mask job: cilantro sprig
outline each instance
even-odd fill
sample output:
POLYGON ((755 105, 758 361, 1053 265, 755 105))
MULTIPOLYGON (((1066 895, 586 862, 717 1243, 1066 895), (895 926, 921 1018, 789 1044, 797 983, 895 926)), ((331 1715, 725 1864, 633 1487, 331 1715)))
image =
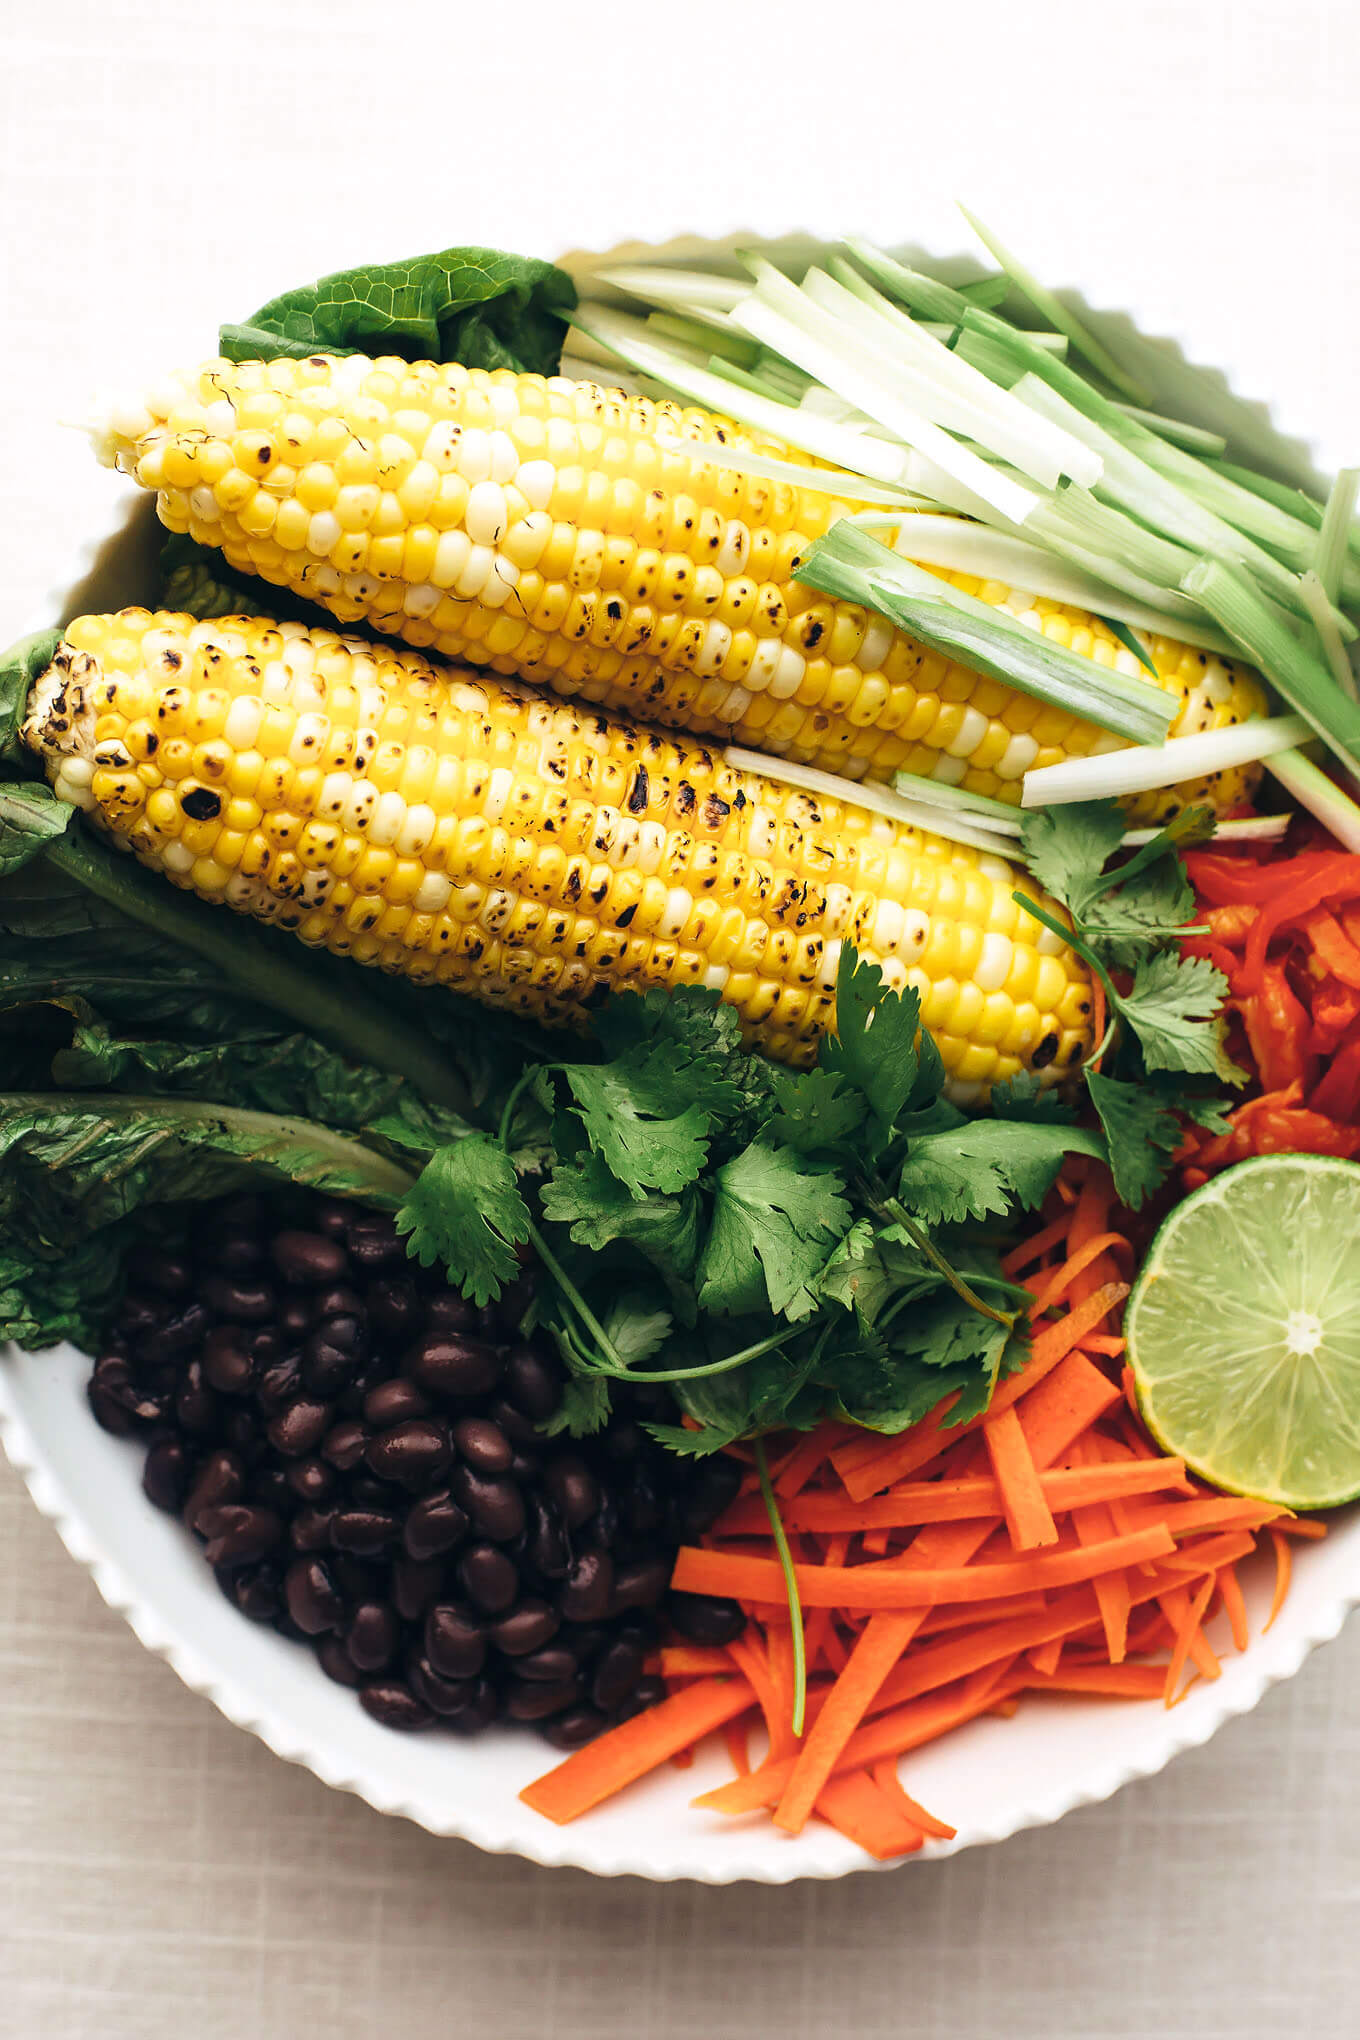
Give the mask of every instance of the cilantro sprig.
POLYGON ((527 1064, 504 1102, 498 1134, 471 1134, 432 1155, 398 1220, 422 1259, 438 1258, 463 1291, 481 1304, 514 1279, 525 1249, 540 1265, 531 1318, 553 1337, 573 1377, 559 1423, 580 1434, 604 1421, 614 1381, 668 1383, 691 1422, 655 1428, 673 1449, 699 1454, 778 1426, 807 1427, 829 1412, 889 1432, 906 1426, 953 1392, 959 1419, 984 1408, 997 1380, 1024 1358, 1023 1292, 1004 1279, 999 1260, 1001 1234, 1018 1213, 1042 1202, 1067 1152, 1106 1155, 1104 1140, 1028 1079, 999 1093, 994 1117, 969 1120, 944 1098, 944 1067, 912 990, 896 993, 847 944, 837 966, 838 1027, 808 1070, 781 1069, 745 1051, 735 1013, 705 988, 615 997, 598 1017, 595 1053, 527 1064))
POLYGON ((1186 808, 1122 863, 1109 865, 1124 836, 1125 818, 1114 801, 1066 804, 1032 811, 1024 817, 1023 850, 1032 876, 1071 914, 1071 927, 1022 890, 1012 895, 1023 910, 1072 946, 1099 978, 1107 999, 1108 1026, 1085 1068, 1087 1091, 1107 1139, 1115 1187, 1125 1203, 1135 1210, 1162 1184, 1181 1137, 1180 1118, 1221 1118, 1221 1091, 1206 1094, 1199 1079, 1237 1086, 1247 1077, 1226 1048, 1225 978, 1207 959, 1183 954, 1179 939, 1190 932, 1195 899, 1179 852, 1213 834, 1213 813, 1207 806, 1186 808))

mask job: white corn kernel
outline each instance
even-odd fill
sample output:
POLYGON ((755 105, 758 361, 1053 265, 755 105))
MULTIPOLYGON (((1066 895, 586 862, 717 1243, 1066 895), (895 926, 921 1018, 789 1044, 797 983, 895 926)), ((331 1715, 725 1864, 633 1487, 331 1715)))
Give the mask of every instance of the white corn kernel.
POLYGON ((557 472, 549 460, 535 460, 521 463, 515 476, 516 485, 534 511, 545 511, 549 506, 557 472))
POLYGON ((460 475, 471 486, 489 479, 491 471, 491 449, 490 436, 486 431, 474 427, 464 431, 459 445, 456 465, 460 475))
POLYGON ((994 768, 998 776, 1003 779, 1016 779, 1022 777, 1032 764, 1039 751, 1037 740, 1022 731, 1012 736, 1001 758, 994 768))
POLYGON ((238 753, 252 749, 263 717, 263 706, 260 700, 247 696, 238 696, 230 703, 223 727, 223 738, 233 752, 238 753))
POLYGON ((965 708, 958 733, 947 747, 947 753, 951 758, 966 760, 972 757, 987 736, 988 720, 976 709, 970 706, 965 708))
POLYGON ((999 991, 1004 984, 1010 969, 1013 955, 1013 944, 1008 936, 994 930, 984 934, 979 960, 973 971, 973 979, 978 988, 985 992, 999 991))
POLYGON ((508 511, 504 489, 497 483, 489 479, 478 483, 470 490, 464 518, 464 528, 474 544, 481 546, 496 546, 505 531, 508 519, 508 511))
POLYGON ((428 872, 413 897, 412 905, 416 912, 432 914, 442 912, 448 903, 453 890, 451 882, 445 874, 437 872, 428 872))

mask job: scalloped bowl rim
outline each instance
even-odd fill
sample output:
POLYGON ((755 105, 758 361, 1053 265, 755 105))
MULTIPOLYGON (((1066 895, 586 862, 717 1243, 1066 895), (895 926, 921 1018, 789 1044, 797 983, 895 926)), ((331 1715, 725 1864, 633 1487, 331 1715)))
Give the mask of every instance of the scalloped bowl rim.
MULTIPOLYGON (((727 1773, 702 1751, 693 1770, 654 1777, 574 1826, 559 1829, 524 1808, 517 1789, 553 1758, 544 1745, 501 1733, 465 1745, 452 1738, 399 1738, 377 1727, 301 1653, 239 1617, 218 1594, 184 1532, 140 1501, 138 1449, 98 1431, 85 1412, 82 1357, 69 1345, 35 1356, 9 1348, 0 1369, 0 1446, 67 1549, 90 1573, 102 1598, 187 1686, 282 1757, 376 1808, 495 1853, 514 1853, 541 1864, 660 1880, 785 1883, 878 1868, 836 1832, 816 1824, 794 1842, 761 1817, 730 1823, 691 1811, 693 1793, 727 1773), (452 1796, 432 1790, 434 1779, 454 1786, 452 1796)), ((1292 1676, 1314 1648, 1335 1638, 1360 1595, 1360 1510, 1339 1516, 1328 1539, 1296 1551, 1292 1593, 1269 1635, 1254 1634, 1245 1655, 1227 1658, 1217 1683, 1200 1682, 1173 1711, 1152 1702, 1029 1700, 1014 1720, 978 1722, 911 1759, 912 1789, 959 1825, 954 1841, 931 1843, 909 1863, 922 1863, 1055 1821, 1163 1768, 1177 1754, 1206 1742, 1226 1720, 1251 1710, 1269 1687, 1292 1676), (982 1804, 955 1810, 991 1779, 982 1804)), ((1145 349, 1143 367, 1170 372, 1178 396, 1209 423, 1230 413, 1239 436, 1299 481, 1318 477, 1318 448, 1276 433, 1267 398, 1245 393, 1229 372, 1192 365, 1186 336, 1144 336, 1131 312, 1094 312, 1075 289, 1071 300, 1126 348, 1145 349)), ((134 526, 129 518, 120 532, 102 523, 77 551, 71 582, 53 594, 30 629, 70 614, 75 591, 100 587, 134 526)), ((746 232, 717 243, 689 238, 561 258, 579 277, 598 264, 643 258, 680 262, 704 250, 732 251, 770 238, 746 232)), ((1248 1580, 1249 1605, 1258 1619, 1269 1596, 1260 1576, 1248 1580)), ((779 236, 781 245, 824 245, 811 235, 779 236)), ((128 507, 145 500, 124 489, 118 497, 128 507)))

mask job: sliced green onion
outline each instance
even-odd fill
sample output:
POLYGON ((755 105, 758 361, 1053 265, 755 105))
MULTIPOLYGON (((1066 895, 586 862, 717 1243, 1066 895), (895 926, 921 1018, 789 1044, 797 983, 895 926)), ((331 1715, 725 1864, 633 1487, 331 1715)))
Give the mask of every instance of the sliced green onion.
POLYGON ((970 307, 969 300, 953 287, 906 267, 870 243, 851 237, 844 244, 884 292, 907 307, 917 317, 941 322, 953 326, 960 324, 970 307))
POLYGON ((754 1441, 754 1455, 760 1488, 784 1581, 790 1617, 793 1661, 793 1689, 791 1727, 795 1737, 802 1737, 805 1723, 807 1688, 806 1643, 800 1595, 793 1560, 771 1480, 763 1437, 757 1436, 754 1441))
POLYGON ((1251 662, 1257 666, 1340 759, 1352 770, 1360 759, 1360 706, 1339 686, 1322 658, 1296 637, 1245 577, 1216 561, 1202 560, 1190 571, 1182 585, 1239 644, 1251 662))
POLYGON ((911 500, 906 491, 871 482, 850 471, 799 465, 726 442, 695 440, 662 432, 656 441, 663 449, 718 468, 762 476, 798 488, 817 490, 835 496, 892 506, 888 521, 894 525, 911 500))
POLYGON ((1221 455, 1226 451, 1227 441, 1220 434, 1126 403, 1119 403, 1116 407, 1124 416, 1142 425, 1157 436, 1197 455, 1221 455))
POLYGON ((744 370, 735 363, 715 355, 710 357, 706 365, 712 373, 770 402, 787 404, 791 413, 796 412, 796 399, 790 397, 775 383, 761 376, 744 370))
POLYGON ((989 827, 973 825, 948 809, 906 799, 880 782, 850 780, 817 768, 729 745, 724 751, 724 761, 736 770, 749 772, 798 790, 867 810, 899 823, 1005 860, 1014 856, 1015 842, 989 827))
POLYGON ((1010 281, 1008 277, 1002 276, 984 276, 974 281, 958 286, 959 292, 967 301, 984 309, 997 309, 1009 295, 1010 281))
POLYGON ((1310 526, 1315 530, 1321 527, 1323 507, 1303 491, 1223 459, 1207 457, 1202 464, 1211 472, 1230 482, 1237 488, 1280 510, 1291 518, 1310 526))
POLYGON ((647 331, 661 341, 675 340, 695 349, 701 359, 715 357, 750 370, 759 357, 759 347, 725 324, 720 328, 683 314, 660 311, 649 312, 645 323, 647 331))
POLYGON ((1360 700, 1355 673, 1336 625, 1333 611, 1318 573, 1311 568, 1300 578, 1304 599, 1316 628, 1333 678, 1344 693, 1353 701, 1360 700))
POLYGON ((701 309, 724 314, 747 292, 742 278, 719 275, 712 272, 650 265, 614 265, 591 272, 591 281, 608 285, 651 304, 679 309, 696 315, 701 309))
MULTIPOLYGON (((579 304, 572 315, 574 326, 641 373, 700 404, 781 440, 789 429, 789 407, 762 396, 690 362, 680 351, 648 340, 643 322, 596 303, 579 304)), ((806 413, 801 416, 799 435, 802 449, 837 466, 886 482, 900 481, 905 467, 905 450, 806 413)))
POLYGON ((1103 345, 1076 316, 1068 310, 1054 294, 1038 281, 979 219, 965 207, 960 206, 960 211, 999 266, 1049 324, 1067 335, 1072 345, 1105 380, 1136 405, 1147 405, 1151 397, 1135 379, 1126 372, 1103 345))
POLYGON ((996 610, 894 554, 856 526, 843 519, 812 547, 796 571, 796 578, 826 594, 876 609, 899 627, 951 658, 1138 744, 1162 741, 1174 712, 1170 697, 1159 687, 1067 650, 1001 610, 996 610))
POLYGON ((893 788, 906 799, 928 807, 938 806, 965 816, 973 816, 984 827, 1005 835, 1019 837, 1024 826, 1014 805, 972 792, 943 780, 904 771, 894 773, 893 788))
MULTIPOLYGON (((1291 817, 1287 812, 1267 815, 1216 821, 1212 841, 1216 843, 1242 841, 1273 841, 1282 838, 1287 831, 1291 817)), ((1164 825, 1126 831, 1121 840, 1122 847, 1137 847, 1151 842, 1162 833, 1164 825)))
POLYGON ((889 527, 898 531, 894 549, 921 564, 997 582, 1030 595, 1084 609, 1153 634, 1172 637, 1223 656, 1235 656, 1235 647, 1221 631, 1198 620, 1192 604, 1177 595, 1164 605, 1129 598, 1096 575, 1071 566, 1044 548, 966 518, 911 512, 896 518, 890 510, 856 513, 852 521, 868 528, 889 527))
POLYGON ((950 433, 918 407, 930 395, 922 379, 883 360, 857 335, 847 335, 836 318, 809 299, 769 264, 756 260, 757 291, 734 309, 734 323, 782 354, 874 420, 880 428, 933 459, 941 468, 1015 522, 1023 522, 1038 500, 1032 491, 1001 475, 951 437, 950 433))
POLYGON ((1157 789, 1261 760, 1309 739, 1309 726, 1301 715, 1253 719, 1221 729, 1173 739, 1154 746, 1138 746, 1075 758, 1027 772, 1023 781, 1022 805, 1027 808, 1119 797, 1157 789))
POLYGON ((1351 852, 1360 854, 1360 807, 1324 772, 1299 750, 1288 750, 1266 759, 1266 767, 1288 792, 1351 852))
POLYGON ((1337 602, 1346 561, 1360 480, 1360 469, 1343 469, 1338 472, 1328 498, 1311 565, 1329 601, 1333 604, 1337 602))

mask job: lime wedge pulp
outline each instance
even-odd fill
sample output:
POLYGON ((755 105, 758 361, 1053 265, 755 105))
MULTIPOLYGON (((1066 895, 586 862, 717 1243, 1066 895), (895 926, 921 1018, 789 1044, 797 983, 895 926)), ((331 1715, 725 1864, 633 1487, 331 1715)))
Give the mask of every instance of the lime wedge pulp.
POLYGON ((1360 1496, 1360 1163, 1298 1153, 1248 1159, 1216 1176, 1171 1211, 1154 1241, 1127 1305, 1124 1329, 1142 1415, 1157 1440, 1215 1486, 1302 1510, 1330 1507, 1360 1496))

